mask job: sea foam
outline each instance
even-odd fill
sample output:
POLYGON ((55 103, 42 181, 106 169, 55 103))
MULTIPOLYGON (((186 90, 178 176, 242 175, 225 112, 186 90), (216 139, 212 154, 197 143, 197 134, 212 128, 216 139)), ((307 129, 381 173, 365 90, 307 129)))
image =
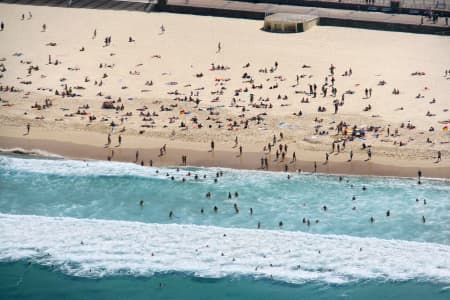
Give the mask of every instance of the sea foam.
POLYGON ((257 278, 270 278, 291 283, 314 281, 337 283, 369 279, 392 280, 419 280, 450 283, 450 246, 437 244, 332 235, 321 235, 273 230, 237 229, 206 226, 167 224, 151 224, 132 222, 0 214, 0 262, 26 260, 54 268, 66 274, 76 276, 97 278, 105 276, 120 275, 150 276, 156 272, 181 272, 200 277, 249 276, 257 278))

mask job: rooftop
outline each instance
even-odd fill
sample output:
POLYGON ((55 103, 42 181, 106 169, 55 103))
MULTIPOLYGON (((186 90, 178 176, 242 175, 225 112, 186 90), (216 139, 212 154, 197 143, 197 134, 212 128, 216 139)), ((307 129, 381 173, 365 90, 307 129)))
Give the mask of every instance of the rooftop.
POLYGON ((290 13, 275 13, 265 17, 265 21, 274 22, 293 22, 298 23, 312 20, 318 18, 318 16, 290 13))

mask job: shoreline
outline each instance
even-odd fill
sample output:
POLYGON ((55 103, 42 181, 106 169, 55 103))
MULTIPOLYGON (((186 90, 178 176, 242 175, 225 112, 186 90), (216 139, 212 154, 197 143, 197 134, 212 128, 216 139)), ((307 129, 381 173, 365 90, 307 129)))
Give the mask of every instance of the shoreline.
MULTIPOLYGON (((4 151, 19 149, 27 151, 46 152, 51 155, 60 156, 65 159, 90 159, 106 161, 109 153, 113 148, 115 153, 111 161, 134 163, 138 164, 143 160, 145 166, 149 166, 150 159, 153 167, 164 166, 181 167, 181 155, 187 155, 187 166, 204 167, 219 167, 244 170, 261 170, 259 162, 261 154, 257 152, 246 152, 240 157, 234 152, 225 150, 210 152, 169 146, 166 154, 160 158, 158 148, 139 148, 139 159, 137 163, 135 159, 136 148, 118 147, 109 148, 61 141, 41 139, 32 139, 0 136, 0 148, 4 151)), ((416 178, 418 169, 421 169, 424 178, 450 179, 450 168, 446 166, 436 166, 432 167, 422 166, 401 166, 393 164, 386 164, 370 161, 355 160, 351 162, 330 161, 326 164, 322 161, 317 161, 317 173, 337 175, 378 176, 416 178)), ((314 160, 305 159, 294 162, 287 160, 283 163, 279 162, 273 162, 273 157, 270 156, 268 171, 283 171, 286 163, 290 172, 295 172, 299 170, 314 173, 314 160)))

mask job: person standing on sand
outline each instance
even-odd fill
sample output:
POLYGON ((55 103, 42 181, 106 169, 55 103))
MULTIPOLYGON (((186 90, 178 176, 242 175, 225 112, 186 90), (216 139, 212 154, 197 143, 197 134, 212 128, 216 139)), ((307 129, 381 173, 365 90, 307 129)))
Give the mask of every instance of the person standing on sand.
POLYGON ((30 123, 27 123, 26 127, 27 129, 27 135, 29 135, 31 126, 30 123))
POLYGON ((108 147, 111 143, 111 134, 108 134, 107 141, 107 142, 108 147))
POLYGON ((441 151, 438 151, 437 154, 437 162, 440 162, 441 160, 441 151))
POLYGON ((3 20, 0 24, 0 31, 4 31, 4 23, 3 20))
POLYGON ((122 136, 120 135, 118 137, 118 141, 120 147, 122 140, 122 136))
POLYGON ((317 171, 317 163, 318 162, 314 161, 314 173, 318 172, 317 171))
POLYGON ((351 163, 353 156, 353 152, 351 149, 349 153, 350 158, 349 160, 351 163))
POLYGON ((212 140, 211 143, 211 152, 214 152, 214 146, 215 148, 214 140, 212 140))
POLYGON ((370 146, 367 151, 368 156, 368 160, 370 160, 372 155, 372 152, 370 146))
POLYGON ((243 149, 241 145, 239 148, 240 157, 241 156, 242 156, 243 149))
POLYGON ((219 42, 217 46, 217 52, 218 54, 221 50, 221 42, 219 42))
POLYGON ((94 30, 92 39, 95 39, 97 34, 97 32, 95 28, 94 30))

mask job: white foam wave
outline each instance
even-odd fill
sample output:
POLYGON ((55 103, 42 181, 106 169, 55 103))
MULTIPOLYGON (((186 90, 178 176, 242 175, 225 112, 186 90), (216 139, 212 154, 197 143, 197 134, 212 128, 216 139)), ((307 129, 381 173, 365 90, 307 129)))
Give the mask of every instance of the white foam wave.
MULTIPOLYGON (((16 171, 22 171, 32 173, 60 175, 61 176, 130 176, 150 178, 167 178, 167 173, 177 178, 185 176, 190 170, 192 174, 199 174, 201 179, 205 174, 209 179, 215 177, 217 172, 222 171, 228 174, 232 174, 232 176, 227 176, 225 180, 231 180, 239 182, 238 178, 247 178, 246 185, 250 179, 258 183, 262 176, 247 176, 250 174, 254 174, 259 171, 237 170, 214 167, 203 168, 201 167, 184 167, 178 172, 175 171, 177 167, 143 167, 137 164, 122 162, 114 162, 95 160, 73 160, 67 159, 57 160, 27 159, 0 155, 0 166, 3 170, 16 171)), ((264 173, 260 172, 261 175, 269 177, 274 180, 285 178, 285 174, 277 172, 264 173)))
MULTIPOLYGON (((29 159, 7 156, 0 156, 0 166, 5 170, 23 171, 33 173, 50 174, 66 176, 121 176, 125 175, 142 176, 155 176, 155 168, 142 167, 138 165, 129 163, 88 160, 68 160, 70 159, 56 160, 29 159)), ((161 174, 162 174, 169 170, 166 168, 159 168, 161 174)))
POLYGON ((67 274, 86 277, 98 277, 123 274, 150 275, 156 272, 185 272, 203 277, 244 276, 264 277, 294 283, 309 281, 319 281, 339 283, 362 279, 401 280, 414 279, 450 283, 450 246, 438 244, 327 235, 315 235, 299 232, 276 231, 249 229, 237 229, 203 226, 170 224, 166 225, 119 221, 113 221, 0 214, 0 261, 13 261, 27 259, 43 265, 52 266, 67 274))
MULTIPOLYGON (((218 182, 227 182, 227 180, 232 180, 234 185, 244 184, 245 185, 262 185, 262 179, 266 179, 270 181, 283 180, 286 178, 286 174, 279 172, 270 172, 255 170, 240 170, 215 167, 183 167, 179 172, 175 172, 176 167, 143 167, 137 164, 122 162, 113 162, 94 160, 82 160, 60 159, 56 160, 34 159, 27 159, 16 157, 1 155, 1 148, 0 151, 0 166, 3 170, 22 171, 33 173, 61 175, 62 176, 132 176, 150 178, 167 178, 167 173, 176 177, 181 177, 185 175, 190 171, 201 176, 205 175, 209 178, 215 177, 217 172, 222 171, 227 175, 218 182)), ((378 177, 356 176, 346 175, 346 178, 363 179, 370 179, 372 184, 378 184, 384 186, 402 186, 411 184, 408 179, 395 177, 378 177)), ((57 158, 64 158, 54 154, 48 153, 40 150, 30 150, 36 155, 57 158)), ((316 175, 313 177, 319 180, 328 179, 335 180, 336 175, 316 175)), ((448 186, 448 180, 444 179, 434 180, 430 178, 437 188, 439 183, 448 186)), ((27 151, 20 148, 7 150, 11 153, 11 151, 27 151)), ((302 178, 307 178, 303 175, 310 173, 302 173, 302 178)))

